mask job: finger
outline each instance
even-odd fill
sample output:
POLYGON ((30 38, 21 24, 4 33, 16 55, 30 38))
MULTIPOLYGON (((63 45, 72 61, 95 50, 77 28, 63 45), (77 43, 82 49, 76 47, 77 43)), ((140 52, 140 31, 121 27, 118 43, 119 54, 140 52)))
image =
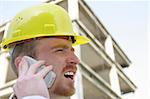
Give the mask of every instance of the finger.
POLYGON ((37 73, 37 76, 39 76, 43 78, 45 77, 48 72, 49 72, 54 68, 52 67, 54 66, 50 65, 45 67, 37 73))
POLYGON ((36 73, 39 67, 40 67, 45 64, 45 61, 36 61, 38 62, 30 66, 27 74, 30 75, 32 75, 36 73))
POLYGON ((18 70, 19 74, 19 76, 22 76, 26 74, 28 69, 28 63, 27 62, 23 57, 21 61, 19 64, 18 70))

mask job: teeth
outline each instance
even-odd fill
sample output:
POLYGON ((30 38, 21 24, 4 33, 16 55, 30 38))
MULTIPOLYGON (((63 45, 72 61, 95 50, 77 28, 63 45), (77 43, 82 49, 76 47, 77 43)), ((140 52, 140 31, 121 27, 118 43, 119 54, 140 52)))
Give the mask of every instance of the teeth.
POLYGON ((66 72, 65 75, 74 75, 74 73, 69 71, 70 72, 66 72))

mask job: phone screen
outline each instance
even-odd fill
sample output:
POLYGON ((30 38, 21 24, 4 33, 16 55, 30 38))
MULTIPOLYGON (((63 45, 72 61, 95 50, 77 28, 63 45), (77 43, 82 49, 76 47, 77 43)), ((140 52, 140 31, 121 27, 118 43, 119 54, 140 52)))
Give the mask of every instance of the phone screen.
MULTIPOLYGON (((52 71, 50 71, 44 78, 44 80, 48 88, 50 88, 53 84, 55 80, 56 76, 56 74, 52 71)), ((27 61, 29 66, 36 63, 38 61, 34 59, 33 58, 28 56, 24 56, 27 61)), ((41 70, 44 66, 44 65, 40 67, 37 71, 37 72, 41 70)))

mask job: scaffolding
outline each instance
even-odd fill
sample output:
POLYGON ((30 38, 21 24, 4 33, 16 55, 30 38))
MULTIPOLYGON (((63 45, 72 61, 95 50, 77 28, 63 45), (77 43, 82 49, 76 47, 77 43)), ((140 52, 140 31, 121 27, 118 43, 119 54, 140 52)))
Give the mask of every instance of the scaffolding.
MULTIPOLYGON (((68 11, 69 14, 72 20, 72 23, 74 27, 74 30, 81 35, 87 36, 91 41, 89 44, 84 45, 77 48, 80 52, 78 55, 80 57, 81 61, 79 65, 79 70, 76 78, 77 80, 75 84, 76 90, 76 94, 69 98, 72 99, 122 99, 122 95, 127 93, 134 92, 136 88, 136 86, 123 71, 123 69, 130 66, 131 62, 124 52, 121 49, 114 39, 104 26, 97 17, 84 0, 48 0, 44 2, 52 2, 57 4, 61 6, 68 11)), ((4 61, 0 61, 0 76, 1 74, 0 83, 0 99, 8 99, 9 95, 13 92, 12 89, 13 84, 16 82, 16 76, 12 70, 9 61, 9 54, 1 49, 0 52, 0 60, 6 60, 4 61)), ((6 23, 0 26, 0 40, 2 40, 3 35, 5 31, 5 27, 9 22, 6 23)))

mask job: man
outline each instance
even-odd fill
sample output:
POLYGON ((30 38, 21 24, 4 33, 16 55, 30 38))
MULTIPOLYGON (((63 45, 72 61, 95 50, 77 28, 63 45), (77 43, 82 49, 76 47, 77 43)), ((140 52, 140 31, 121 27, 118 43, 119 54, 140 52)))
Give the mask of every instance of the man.
POLYGON ((5 35, 2 42, 2 47, 5 49, 9 49, 11 57, 12 68, 18 76, 17 81, 13 88, 14 92, 13 98, 22 99, 66 99, 75 93, 74 82, 74 77, 76 73, 77 69, 77 64, 79 63, 79 59, 77 57, 74 53, 74 48, 71 46, 88 43, 89 41, 87 37, 76 35, 78 34, 74 33, 70 18, 65 10, 59 6, 52 4, 46 3, 48 4, 43 4, 32 7, 24 10, 16 15, 11 22, 5 35), (56 75, 55 81, 50 88, 47 87, 44 80, 45 76, 52 70, 56 75), (27 55, 28 56, 33 58, 39 61, 34 64, 29 66, 27 59, 27 55), (38 72, 37 71, 42 65, 46 66, 38 72))

